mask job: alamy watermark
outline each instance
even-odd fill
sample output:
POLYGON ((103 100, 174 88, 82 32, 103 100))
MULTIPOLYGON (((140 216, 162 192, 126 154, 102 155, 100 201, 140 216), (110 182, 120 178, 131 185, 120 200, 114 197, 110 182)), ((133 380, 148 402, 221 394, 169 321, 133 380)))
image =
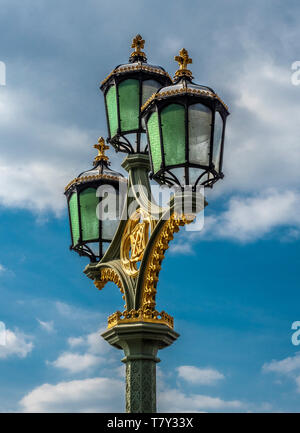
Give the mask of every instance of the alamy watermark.
POLYGON ((6 328, 4 322, 0 321, 0 346, 5 346, 6 344, 6 328))
POLYGON ((0 61, 0 86, 5 86, 6 84, 6 64, 2 61, 0 61))
POLYGON ((204 186, 199 186, 195 192, 191 186, 186 186, 183 191, 178 187, 166 188, 162 189, 157 185, 152 185, 151 192, 143 185, 131 185, 128 191, 126 182, 119 182, 119 191, 111 185, 104 184, 99 186, 96 192, 96 196, 101 198, 96 210, 97 218, 102 221, 107 220, 126 220, 132 216, 141 206, 141 201, 146 214, 153 220, 160 220, 158 219, 168 220, 171 215, 171 206, 176 216, 185 218, 190 224, 186 225, 186 231, 201 231, 204 225, 204 186), (127 193, 128 200, 128 206, 124 209, 124 201, 127 193))
POLYGON ((292 324, 291 329, 296 331, 292 334, 291 340, 293 345, 297 346, 300 345, 300 321, 294 321, 292 324))
POLYGON ((291 70, 293 71, 291 77, 291 83, 295 86, 296 86, 300 85, 300 61, 294 61, 291 66, 291 70))

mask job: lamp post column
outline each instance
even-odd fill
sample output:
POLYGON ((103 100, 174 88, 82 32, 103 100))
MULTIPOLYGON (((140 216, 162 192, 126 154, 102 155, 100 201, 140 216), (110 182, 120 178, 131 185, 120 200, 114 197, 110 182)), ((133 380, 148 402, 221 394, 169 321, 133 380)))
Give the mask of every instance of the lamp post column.
POLYGON ((157 356, 158 350, 170 346, 180 335, 167 326, 162 324, 143 322, 129 324, 118 325, 104 332, 102 336, 106 341, 116 348, 124 350, 125 357, 121 360, 126 364, 126 413, 156 413, 156 365, 160 360, 157 356))

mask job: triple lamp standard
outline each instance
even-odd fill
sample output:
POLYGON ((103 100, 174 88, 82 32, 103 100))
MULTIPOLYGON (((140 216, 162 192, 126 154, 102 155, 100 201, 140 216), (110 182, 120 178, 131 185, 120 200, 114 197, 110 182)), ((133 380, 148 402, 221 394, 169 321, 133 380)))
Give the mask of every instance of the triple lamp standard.
POLYGON ((128 178, 112 170, 105 152, 108 148, 102 136, 94 147, 99 150, 92 169, 82 173, 67 185, 65 192, 67 198, 72 242, 71 249, 91 259, 84 271, 100 291, 109 280, 118 286, 125 302, 124 312, 117 311, 108 318, 108 328, 101 336, 115 348, 124 350, 125 357, 121 360, 126 364, 126 411, 131 413, 156 412, 156 367, 158 350, 170 346, 180 335, 174 331, 174 320, 167 312, 156 310, 156 289, 164 255, 174 235, 180 227, 191 222, 206 204, 199 191, 201 186, 210 187, 223 176, 222 169, 225 126, 228 108, 211 88, 193 83, 191 71, 186 67, 193 62, 184 48, 175 59, 179 64, 173 80, 162 67, 150 65, 143 50, 145 41, 138 34, 132 41, 133 51, 127 64, 119 65, 105 78, 100 87, 104 94, 108 131, 107 142, 118 151, 128 154, 121 165, 128 173, 128 178), (152 197, 149 177, 160 184, 177 188, 167 207, 158 206, 152 197), (187 200, 190 204, 188 214, 182 206, 187 200))

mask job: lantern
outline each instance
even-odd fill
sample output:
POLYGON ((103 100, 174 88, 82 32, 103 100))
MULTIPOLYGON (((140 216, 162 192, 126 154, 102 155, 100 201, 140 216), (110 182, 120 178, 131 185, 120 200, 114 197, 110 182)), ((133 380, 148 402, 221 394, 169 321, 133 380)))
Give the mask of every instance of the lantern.
POLYGON ((94 160, 93 168, 82 173, 68 184, 65 189, 65 193, 68 202, 69 218, 72 243, 70 248, 82 255, 88 256, 93 262, 101 259, 108 247, 113 237, 119 222, 119 209, 122 207, 120 193, 121 185, 127 185, 127 181, 121 174, 114 171, 109 168, 108 158, 105 154, 105 150, 109 148, 105 144, 103 137, 100 137, 97 144, 93 146, 98 150, 98 155, 94 160), (114 215, 110 214, 108 218, 105 217, 105 208, 103 200, 110 204, 110 207, 114 207, 114 215))
POLYGON ((129 59, 129 63, 117 66, 104 80, 100 87, 104 94, 108 129, 108 142, 112 144, 116 150, 129 153, 142 153, 147 151, 147 146, 146 135, 141 120, 141 107, 153 93, 163 86, 170 85, 172 81, 168 74, 162 67, 158 66, 148 65, 145 53, 141 51, 144 47, 145 42, 139 34, 133 40, 132 45, 133 51, 129 59))
POLYGON ((173 85, 162 88, 152 95, 142 108, 142 114, 146 125, 152 170, 151 177, 162 184, 177 185, 183 189, 186 185, 191 185, 194 191, 200 185, 211 186, 219 179, 223 177, 222 166, 225 126, 228 108, 211 88, 193 83, 191 71, 187 69, 187 65, 192 62, 188 55, 188 51, 183 48, 175 59, 181 65, 175 76, 173 85))

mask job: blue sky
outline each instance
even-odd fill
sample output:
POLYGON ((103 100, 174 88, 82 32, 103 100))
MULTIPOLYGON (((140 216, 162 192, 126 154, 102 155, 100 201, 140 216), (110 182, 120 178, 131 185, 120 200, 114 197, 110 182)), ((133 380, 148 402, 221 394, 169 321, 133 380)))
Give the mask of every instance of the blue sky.
MULTIPOLYGON (((173 346, 161 352, 158 373, 158 410, 163 411, 271 411, 300 411, 300 350, 291 344, 292 322, 300 320, 299 301, 300 296, 299 273, 300 211, 299 198, 300 128, 299 115, 300 87, 291 84, 291 64, 299 59, 299 27, 300 7, 297 1, 179 1, 101 1, 87 0, 84 4, 68 0, 47 2, 0 0, 0 60, 6 64, 6 86, 0 86, 0 240, 0 319, 7 327, 7 346, 0 346, 0 411, 122 411, 124 407, 122 355, 99 338, 99 330, 105 330, 107 316, 123 306, 119 290, 110 283, 100 293, 82 272, 88 261, 69 251, 69 232, 63 188, 74 176, 90 166, 94 153, 92 146, 99 135, 107 136, 103 97, 97 85, 116 65, 128 61, 130 39, 139 32, 146 40, 145 48, 149 63, 162 65, 172 76, 176 69, 173 58, 181 47, 187 48, 193 60, 192 70, 196 82, 213 87, 230 107, 226 140, 224 178, 206 195, 209 205, 205 210, 205 227, 200 233, 180 231, 166 256, 158 286, 158 310, 164 309, 175 318, 175 329, 182 335, 173 346)), ((113 167, 118 170, 123 157, 109 151, 113 167)))

